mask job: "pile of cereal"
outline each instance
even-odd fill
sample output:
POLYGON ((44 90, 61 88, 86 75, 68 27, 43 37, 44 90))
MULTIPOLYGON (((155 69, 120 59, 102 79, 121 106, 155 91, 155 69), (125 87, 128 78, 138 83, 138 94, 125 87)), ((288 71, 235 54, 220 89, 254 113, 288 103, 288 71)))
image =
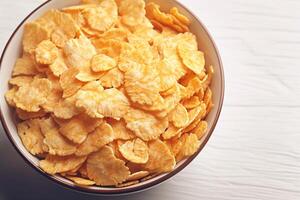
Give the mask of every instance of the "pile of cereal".
POLYGON ((213 74, 213 66, 206 66, 203 52, 199 51, 196 38, 189 30, 190 20, 179 12, 177 8, 172 8, 169 13, 162 12, 159 5, 152 3, 145 4, 144 0, 82 0, 82 4, 57 10, 50 10, 38 19, 25 25, 23 40, 23 56, 17 60, 9 83, 11 87, 6 94, 6 99, 9 105, 15 108, 19 121, 17 125, 18 133, 27 150, 40 159, 40 167, 49 174, 58 174, 71 180, 80 185, 91 185, 125 187, 150 178, 158 174, 172 171, 176 163, 196 153, 200 144, 199 140, 204 136, 208 125, 205 119, 213 106, 212 99, 212 92, 209 87, 213 74))

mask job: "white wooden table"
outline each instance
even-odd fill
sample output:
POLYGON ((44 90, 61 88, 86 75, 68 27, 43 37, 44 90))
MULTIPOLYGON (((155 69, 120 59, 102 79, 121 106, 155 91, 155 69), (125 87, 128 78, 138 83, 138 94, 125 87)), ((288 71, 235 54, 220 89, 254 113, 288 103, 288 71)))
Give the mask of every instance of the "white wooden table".
MULTIPOLYGON (((300 200, 300 194, 300 26, 300 0, 180 0, 198 15, 207 26, 215 39, 223 59, 226 77, 226 92, 224 108, 218 125, 211 139, 202 153, 191 165, 170 181, 152 190, 131 196, 111 199, 139 199, 148 200, 152 199, 169 200, 177 199, 192 200, 200 199, 211 200, 300 200)), ((0 142, 0 199, 6 200, 15 199, 52 199, 56 198, 61 199, 102 199, 80 194, 61 188, 35 172, 24 162, 11 146, 1 129, 0 142)), ((2 49, 12 32, 22 19, 34 8, 41 4, 44 0, 0 0, 0 45, 2 49)))

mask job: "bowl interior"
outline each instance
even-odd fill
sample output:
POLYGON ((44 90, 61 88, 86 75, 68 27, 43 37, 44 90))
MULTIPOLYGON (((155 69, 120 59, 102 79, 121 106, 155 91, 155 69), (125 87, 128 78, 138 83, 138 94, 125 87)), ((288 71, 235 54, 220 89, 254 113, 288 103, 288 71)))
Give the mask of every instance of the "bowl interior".
POLYGON ((42 15, 43 13, 52 8, 60 8, 78 4, 81 0, 68 0, 64 1, 58 0, 53 0, 45 3, 37 9, 27 18, 23 22, 14 33, 3 52, 0 73, 0 103, 2 122, 11 142, 12 142, 23 157, 35 168, 45 175, 61 183, 65 186, 78 189, 82 191, 104 194, 116 194, 140 191, 148 188, 166 180, 178 172, 191 162, 195 156, 199 153, 204 146, 212 132, 216 124, 222 106, 224 89, 223 80, 223 72, 221 62, 214 44, 207 31, 194 15, 179 3, 173 0, 150 0, 161 5, 162 10, 166 11, 175 6, 182 12, 191 19, 192 23, 190 27, 192 32, 197 36, 200 50, 205 52, 206 61, 207 65, 213 65, 215 70, 215 76, 214 76, 211 88, 214 94, 213 99, 215 106, 212 110, 207 119, 209 125, 207 133, 203 138, 201 147, 196 155, 178 163, 174 171, 170 173, 160 175, 147 181, 131 186, 123 188, 118 188, 96 187, 92 186, 86 187, 80 187, 74 184, 70 181, 59 176, 50 176, 45 174, 38 166, 38 159, 26 151, 18 135, 15 124, 15 118, 13 110, 7 104, 4 97, 5 92, 9 89, 8 83, 16 60, 21 54, 21 45, 24 23, 32 21, 42 15))

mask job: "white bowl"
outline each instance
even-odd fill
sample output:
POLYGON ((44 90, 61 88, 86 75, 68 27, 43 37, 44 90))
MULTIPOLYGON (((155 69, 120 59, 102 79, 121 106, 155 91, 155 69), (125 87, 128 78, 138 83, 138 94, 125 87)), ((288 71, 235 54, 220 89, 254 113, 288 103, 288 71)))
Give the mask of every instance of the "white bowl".
POLYGON ((193 33, 197 36, 200 50, 206 53, 205 54, 207 65, 214 65, 215 75, 211 87, 214 95, 213 100, 215 106, 212 110, 207 118, 209 126, 206 134, 201 141, 201 146, 197 153, 191 157, 180 162, 172 172, 160 175, 151 179, 132 186, 121 188, 115 188, 92 186, 79 186, 68 180, 59 176, 47 174, 38 167, 38 159, 28 152, 23 145, 17 133, 16 126, 16 121, 13 110, 8 105, 5 100, 4 95, 9 88, 8 81, 10 78, 16 60, 21 54, 22 49, 21 44, 23 32, 24 24, 39 17, 48 10, 54 8, 61 8, 78 4, 81 0, 49 0, 30 13, 20 24, 16 29, 8 41, 1 57, 0 70, 0 95, 1 103, 0 107, 1 111, 1 121, 7 135, 11 142, 19 153, 30 165, 34 169, 38 171, 43 175, 61 185, 79 191, 103 195, 118 195, 142 191, 148 189, 161 183, 172 177, 184 168, 196 157, 206 144, 216 125, 221 111, 224 95, 224 74, 220 56, 213 40, 205 27, 196 16, 180 3, 174 0, 150 0, 159 4, 163 10, 167 11, 172 7, 176 6, 180 11, 191 19, 192 23, 190 27, 192 33, 193 33))

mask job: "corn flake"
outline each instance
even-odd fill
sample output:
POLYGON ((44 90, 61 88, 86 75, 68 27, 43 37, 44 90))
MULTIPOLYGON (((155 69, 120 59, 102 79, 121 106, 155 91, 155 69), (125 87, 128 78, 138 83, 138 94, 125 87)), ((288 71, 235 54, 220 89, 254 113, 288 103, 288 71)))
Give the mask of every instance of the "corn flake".
POLYGON ((97 185, 106 186, 116 185, 121 183, 125 181, 128 177, 130 174, 129 169, 125 166, 125 162, 115 157, 112 148, 107 146, 104 146, 101 150, 92 154, 88 157, 87 164, 87 168, 88 176, 91 180, 95 181, 97 185))
POLYGON ((107 71, 117 66, 117 65, 116 61, 112 58, 104 54, 99 54, 95 56, 92 59, 91 63, 91 67, 94 72, 98 72, 107 71))
POLYGON ((80 145, 79 145, 77 150, 75 154, 78 156, 88 155, 89 154, 99 150, 104 146, 114 140, 114 136, 112 127, 108 124, 107 123, 103 123, 98 127, 93 132, 89 134, 86 140, 80 145))
POLYGON ((86 156, 81 157, 73 156, 68 156, 62 157, 58 156, 48 155, 45 160, 40 161, 39 165, 46 173, 54 175, 54 174, 66 172, 71 170, 77 167, 86 161, 86 156))
POLYGON ((158 119, 152 115, 145 112, 141 110, 134 109, 130 109, 126 115, 125 114, 124 118, 126 122, 126 127, 131 130, 140 138, 145 141, 156 139, 163 133, 168 126, 168 120, 165 119, 161 120, 158 119))
POLYGON ((19 89, 15 94, 13 100, 18 108, 30 112, 37 112, 39 111, 41 106, 47 101, 47 96, 50 92, 52 86, 50 81, 46 79, 35 78, 30 84, 22 85, 19 89))
POLYGON ((33 155, 41 154, 45 152, 44 149, 45 149, 44 144, 43 142, 44 138, 43 134, 41 133, 39 121, 38 119, 34 119, 32 120, 25 121, 21 123, 20 123, 17 125, 18 133, 26 149, 33 155))
POLYGON ((49 154, 54 155, 61 156, 65 156, 74 154, 76 150, 76 145, 75 145, 63 137, 60 133, 58 127, 55 123, 52 118, 47 118, 49 119, 42 119, 40 123, 41 130, 45 138, 43 143, 47 146, 49 154))
POLYGON ((193 134, 184 134, 184 135, 179 138, 181 139, 179 139, 182 143, 181 147, 177 155, 176 156, 176 161, 178 162, 194 154, 199 149, 200 143, 198 139, 197 135, 193 134))
POLYGON ((18 58, 15 64, 12 75, 14 76, 25 75, 34 75, 38 74, 38 72, 36 68, 36 64, 33 59, 32 59, 28 56, 23 56, 22 58, 18 58))
POLYGON ((147 162, 149 158, 148 149, 148 148, 147 144, 140 139, 136 139, 134 140, 128 141, 123 144, 119 146, 119 150, 123 156, 125 158, 131 162, 141 164, 143 164, 147 162))
POLYGON ((38 45, 36 49, 35 48, 35 53, 36 61, 41 64, 51 64, 55 61, 58 56, 59 52, 58 49, 54 43, 53 43, 49 40, 45 40, 38 44, 38 45))
POLYGON ((149 172, 154 172, 159 173, 168 172, 174 169, 176 163, 175 159, 173 155, 165 143, 159 140, 149 141, 149 158, 148 162, 144 165, 144 169, 151 171, 149 172))

